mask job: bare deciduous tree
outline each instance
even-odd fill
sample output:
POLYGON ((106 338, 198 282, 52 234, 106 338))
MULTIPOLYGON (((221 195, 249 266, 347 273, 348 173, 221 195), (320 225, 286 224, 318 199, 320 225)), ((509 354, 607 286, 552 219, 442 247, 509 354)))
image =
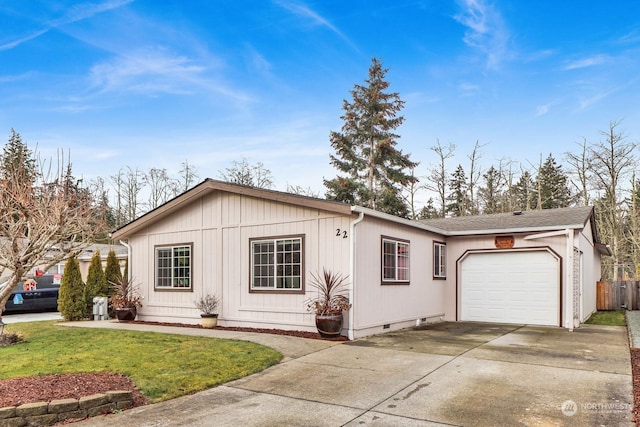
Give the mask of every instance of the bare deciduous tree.
POLYGON ((140 199, 142 195, 142 191, 146 184, 144 177, 144 173, 137 168, 126 167, 126 169, 120 169, 117 174, 111 177, 112 184, 115 190, 116 202, 116 217, 117 227, 134 220, 144 212, 143 208, 143 204, 140 199))
POLYGON ((479 202, 476 198, 476 187, 482 175, 482 170, 479 164, 479 161, 481 157, 480 149, 487 144, 480 144, 477 139, 474 147, 470 155, 467 156, 470 161, 470 170, 468 184, 467 186, 469 194, 469 213, 473 215, 480 213, 479 202))
POLYGON ((180 184, 180 191, 185 192, 195 185, 198 179, 198 175, 196 167, 190 164, 189 164, 187 160, 181 163, 180 178, 179 180, 180 184))
POLYGON ((421 211, 418 211, 416 205, 416 196, 418 192, 426 188, 424 184, 419 184, 419 179, 415 175, 415 166, 410 168, 410 175, 413 179, 409 181, 407 185, 403 187, 402 197, 405 203, 409 209, 409 219, 417 219, 421 216, 421 211))
POLYGON ((262 162, 258 162, 254 165, 250 164, 246 158, 242 158, 241 162, 233 161, 230 167, 225 168, 225 171, 220 171, 219 174, 222 180, 233 183, 258 188, 269 189, 273 187, 273 178, 270 170, 266 168, 262 162))
POLYGON ((148 209, 152 210, 165 203, 178 194, 178 182, 170 177, 166 169, 151 168, 146 175, 143 176, 144 183, 149 188, 148 209))
POLYGON ((297 185, 288 185, 287 188, 287 192, 293 194, 309 197, 318 198, 320 198, 320 194, 318 191, 314 191, 311 187, 307 186, 308 187, 304 187, 297 185))
MULTIPOLYGON (((102 225, 94 211, 89 190, 79 187, 79 182, 71 175, 71 164, 63 160, 59 153, 57 161, 44 161, 36 162, 37 156, 31 153, 22 142, 11 141, 5 148, 0 169, 0 261, 0 275, 9 274, 9 280, 0 292, 0 314, 4 309, 5 305, 16 284, 37 266, 46 263, 50 266, 58 263, 71 255, 79 253, 92 239, 96 229, 101 229, 102 225), (12 149, 21 145, 25 149, 21 154, 12 149)), ((16 133, 11 138, 20 137, 16 133)))
MULTIPOLYGON (((611 263, 615 266, 623 262, 624 258, 623 248, 624 232, 622 225, 625 213, 621 185, 636 165, 636 158, 634 154, 637 144, 628 140, 625 134, 619 129, 620 121, 611 121, 608 130, 600 132, 604 139, 588 148, 589 167, 592 177, 594 189, 601 195, 597 198, 596 206, 600 229, 603 240, 609 242, 613 253, 612 258, 605 258, 603 264, 607 265, 611 263)), ((617 280, 617 268, 611 269, 603 268, 603 272, 607 273, 612 270, 612 279, 617 280)))
POLYGON ((577 202, 583 206, 589 206, 590 202, 590 190, 591 172, 589 166, 588 146, 586 138, 583 138, 582 143, 578 144, 580 149, 578 153, 566 153, 565 156, 567 162, 571 168, 570 172, 572 177, 571 182, 577 192, 577 202))
POLYGON ((436 192, 438 196, 438 200, 440 204, 440 209, 439 213, 440 217, 445 217, 446 213, 447 197, 447 185, 449 177, 446 166, 446 161, 454 155, 455 145, 450 143, 446 146, 442 146, 439 140, 436 140, 436 145, 429 148, 431 151, 435 152, 438 157, 438 163, 432 168, 431 172, 426 178, 427 182, 425 186, 428 190, 436 192))

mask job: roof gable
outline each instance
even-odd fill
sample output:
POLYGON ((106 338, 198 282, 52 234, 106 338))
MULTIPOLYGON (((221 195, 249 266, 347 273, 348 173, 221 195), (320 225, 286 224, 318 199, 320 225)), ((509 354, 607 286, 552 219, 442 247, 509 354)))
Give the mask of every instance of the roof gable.
POLYGON ((208 178, 201 183, 191 189, 118 229, 111 234, 113 239, 121 239, 172 214, 182 208, 210 193, 220 191, 300 206, 348 215, 351 215, 351 206, 347 204, 272 190, 262 189, 215 180, 208 178))

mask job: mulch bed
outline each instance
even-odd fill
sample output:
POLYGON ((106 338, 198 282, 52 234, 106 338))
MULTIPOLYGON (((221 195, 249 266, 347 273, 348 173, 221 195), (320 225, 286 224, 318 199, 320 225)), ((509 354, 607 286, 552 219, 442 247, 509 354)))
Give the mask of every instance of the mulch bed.
MULTIPOLYGON (((312 332, 288 330, 257 328, 237 327, 225 327, 217 326, 213 329, 217 330, 238 331, 244 332, 265 333, 279 335, 299 337, 303 338, 333 341, 348 341, 347 336, 341 336, 333 338, 328 338, 322 337, 318 332, 312 332)), ((156 322, 136 320, 128 323, 144 324, 164 326, 183 327, 200 329, 204 329, 201 325, 195 324, 170 323, 166 322, 156 322)))
POLYGON ((133 391, 134 406, 140 406, 145 404, 146 400, 129 378, 121 374, 105 373, 83 373, 81 374, 57 374, 29 377, 5 379, 0 381, 0 408, 10 406, 18 406, 26 403, 47 402, 54 400, 71 398, 78 399, 85 396, 119 390, 133 391))
POLYGON ((634 408, 633 413, 636 426, 640 427, 640 349, 636 348, 631 348, 630 352, 631 354, 631 361, 632 375, 634 402, 634 408))

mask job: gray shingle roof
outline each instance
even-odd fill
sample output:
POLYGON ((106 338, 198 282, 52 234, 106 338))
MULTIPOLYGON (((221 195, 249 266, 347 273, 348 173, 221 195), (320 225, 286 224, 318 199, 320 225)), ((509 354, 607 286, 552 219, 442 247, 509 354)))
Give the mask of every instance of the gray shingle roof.
POLYGON ((421 223, 455 234, 478 234, 504 231, 514 232, 518 230, 526 231, 534 229, 541 230, 545 229, 554 230, 566 228, 582 228, 587 222, 593 211, 593 207, 571 207, 567 208, 550 209, 529 211, 523 211, 519 214, 513 213, 495 214, 438 219, 420 220, 421 223))
POLYGON ((100 250, 101 258, 106 259, 109 251, 113 249, 117 256, 125 256, 129 253, 127 249, 124 245, 118 244, 92 244, 85 249, 78 257, 80 259, 84 259, 91 258, 95 252, 95 251, 100 250))

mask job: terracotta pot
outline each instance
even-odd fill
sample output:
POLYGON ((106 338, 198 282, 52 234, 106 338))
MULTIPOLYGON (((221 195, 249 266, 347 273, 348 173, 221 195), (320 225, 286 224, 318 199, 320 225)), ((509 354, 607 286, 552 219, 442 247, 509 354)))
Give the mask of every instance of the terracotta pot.
POLYGON ((124 307, 122 308, 117 308, 116 311, 116 316, 120 322, 126 322, 135 320, 135 318, 137 314, 137 308, 135 307, 124 307))
POLYGON ((317 329, 321 336, 328 338, 339 337, 341 334, 343 322, 343 313, 335 313, 333 314, 328 314, 324 315, 316 314, 316 325, 317 329))
POLYGON ((217 326, 217 322, 218 314, 201 314, 201 324, 203 328, 213 328, 217 326))

